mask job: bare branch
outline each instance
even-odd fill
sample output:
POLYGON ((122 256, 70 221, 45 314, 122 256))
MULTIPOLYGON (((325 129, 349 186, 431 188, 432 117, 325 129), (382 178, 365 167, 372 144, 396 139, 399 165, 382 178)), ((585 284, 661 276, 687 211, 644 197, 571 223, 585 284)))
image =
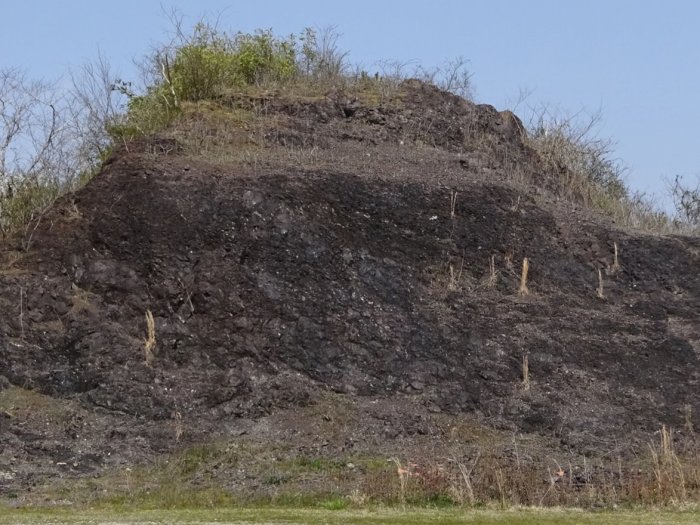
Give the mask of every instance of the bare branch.
POLYGON ((669 188, 676 212, 676 221, 681 226, 690 231, 700 229, 700 175, 697 179, 697 183, 693 189, 681 176, 677 175, 669 185, 669 188))

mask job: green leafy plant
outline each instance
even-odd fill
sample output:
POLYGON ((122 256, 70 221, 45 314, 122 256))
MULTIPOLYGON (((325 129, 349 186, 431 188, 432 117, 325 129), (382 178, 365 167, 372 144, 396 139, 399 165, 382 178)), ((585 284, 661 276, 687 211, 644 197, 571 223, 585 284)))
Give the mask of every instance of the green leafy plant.
POLYGON ((180 101, 196 101, 215 98, 228 88, 250 85, 258 85, 270 82, 283 82, 295 77, 298 71, 297 62, 297 45, 294 37, 282 38, 275 37, 271 30, 259 30, 251 34, 241 33, 231 36, 206 23, 200 23, 195 26, 193 35, 185 41, 175 46, 174 51, 165 50, 155 56, 162 73, 161 83, 170 87, 170 92, 166 98, 170 97, 174 106, 180 101))

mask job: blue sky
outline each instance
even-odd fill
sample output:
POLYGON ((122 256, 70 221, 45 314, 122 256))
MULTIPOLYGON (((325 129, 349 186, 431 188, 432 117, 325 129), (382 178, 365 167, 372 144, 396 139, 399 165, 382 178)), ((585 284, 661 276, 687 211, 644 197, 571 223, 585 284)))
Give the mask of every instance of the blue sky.
POLYGON ((309 0, 286 1, 184 0, 159 1, 135 0, 104 2, 81 0, 0 0, 0 67, 21 66, 34 76, 55 78, 96 55, 98 46, 125 78, 136 76, 131 62, 164 38, 169 25, 162 11, 177 8, 193 22, 199 15, 221 13, 221 28, 246 31, 269 27, 282 36, 312 26, 334 25, 342 35, 341 46, 350 52, 349 58, 370 70, 379 59, 410 61, 430 66, 460 55, 469 58, 477 100, 504 109, 516 100, 521 89, 530 91, 529 104, 544 102, 571 112, 601 110, 604 118, 598 134, 616 139, 618 156, 631 168, 628 181, 634 189, 659 194, 665 191, 664 179, 681 173, 693 182, 700 172, 698 150, 700 135, 700 1, 591 0, 575 2, 561 0, 405 1, 386 0, 341 2, 309 0))

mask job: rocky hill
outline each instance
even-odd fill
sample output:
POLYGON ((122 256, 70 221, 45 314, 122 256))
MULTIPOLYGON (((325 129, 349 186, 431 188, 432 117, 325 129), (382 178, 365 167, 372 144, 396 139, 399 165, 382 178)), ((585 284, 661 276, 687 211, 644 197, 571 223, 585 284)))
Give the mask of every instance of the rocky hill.
MULTIPOLYGON (((687 442, 700 407, 700 238, 650 235, 627 230, 551 192, 558 176, 529 146, 524 128, 513 114, 469 102, 416 81, 404 83, 392 101, 378 101, 333 91, 319 98, 272 94, 231 96, 215 105, 197 105, 165 133, 117 147, 99 175, 81 190, 60 200, 22 239, 0 245, 0 492, 22 498, 28 489, 63 478, 94 476, 150 461, 200 443, 251 442, 259 453, 284 444, 284 455, 404 457, 438 462, 450 455, 473 456, 474 447, 500 446, 496 455, 505 460, 521 447, 527 457, 588 458, 633 457, 656 438, 663 425, 674 429, 673 440, 687 442), (527 294, 521 290, 523 259, 528 258, 527 294), (148 313, 154 321, 149 343, 148 313)), ((215 476, 227 488, 260 483, 232 468, 215 476)))

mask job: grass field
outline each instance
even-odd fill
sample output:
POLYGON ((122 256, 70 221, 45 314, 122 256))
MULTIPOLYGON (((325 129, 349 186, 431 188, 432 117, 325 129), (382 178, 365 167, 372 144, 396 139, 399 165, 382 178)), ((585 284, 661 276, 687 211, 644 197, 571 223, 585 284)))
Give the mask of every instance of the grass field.
POLYGON ((683 510, 584 511, 573 509, 531 509, 491 510, 394 509, 384 508, 365 510, 330 510, 287 508, 260 508, 181 510, 157 510, 135 511, 98 509, 78 511, 64 508, 58 509, 0 509, 0 524, 103 524, 115 525, 122 524, 187 523, 214 524, 307 524, 314 525, 377 524, 388 525, 419 524, 550 525, 584 524, 607 525, 647 525, 700 524, 700 508, 683 510))

